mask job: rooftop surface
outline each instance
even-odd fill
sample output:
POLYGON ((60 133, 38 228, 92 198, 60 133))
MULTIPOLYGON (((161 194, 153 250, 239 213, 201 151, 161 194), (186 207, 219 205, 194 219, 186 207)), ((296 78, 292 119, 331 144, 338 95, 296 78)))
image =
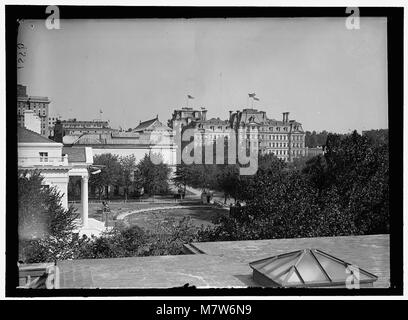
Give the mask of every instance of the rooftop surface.
POLYGON ((45 137, 33 131, 27 129, 23 127, 18 127, 18 142, 21 143, 58 143, 45 137))
POLYGON ((86 162, 86 154, 85 147, 74 147, 76 148, 70 147, 63 147, 62 152, 64 154, 68 155, 68 161, 72 163, 73 162, 86 162))
POLYGON ((390 269, 389 235, 368 235, 366 236, 353 236, 331 237, 309 238, 282 239, 242 241, 208 242, 194 243, 191 245, 207 255, 224 257, 237 262, 248 264, 253 261, 285 253, 308 248, 321 249, 321 250, 378 276, 378 280, 374 283, 374 287, 389 287, 390 269))
POLYGON ((159 120, 158 119, 157 117, 152 119, 151 119, 140 123, 135 129, 134 127, 134 131, 141 131, 149 127, 155 123, 155 122, 159 120))
POLYGON ((60 288, 165 288, 180 287, 186 284, 193 285, 199 288, 241 288, 258 286, 252 279, 252 270, 249 266, 249 262, 279 254, 307 248, 317 248, 368 271, 378 276, 378 280, 374 283, 374 287, 389 287, 390 270, 389 251, 389 235, 360 236, 308 238, 244 241, 206 242, 192 244, 196 249, 200 250, 203 254, 168 256, 134 257, 128 258, 76 260, 57 262, 60 269, 60 288))

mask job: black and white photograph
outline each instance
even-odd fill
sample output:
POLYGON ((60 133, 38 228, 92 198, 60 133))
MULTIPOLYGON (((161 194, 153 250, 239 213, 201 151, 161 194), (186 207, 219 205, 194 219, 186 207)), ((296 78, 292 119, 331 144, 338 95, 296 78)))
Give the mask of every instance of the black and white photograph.
MULTIPOLYGON (((294 8, 288 7, 212 8, 118 7, 76 7, 61 5, 24 6, 10 5, 6 6, 7 74, 7 202, 7 248, 16 253, 8 255, 6 284, 14 296, 59 295, 96 296, 106 291, 113 295, 209 295, 291 295, 357 295, 402 294, 402 133, 402 30, 403 8, 371 7, 294 8)), ((240 304, 233 311, 240 315, 251 311, 240 304)), ((175 315, 164 306, 155 314, 175 315)))

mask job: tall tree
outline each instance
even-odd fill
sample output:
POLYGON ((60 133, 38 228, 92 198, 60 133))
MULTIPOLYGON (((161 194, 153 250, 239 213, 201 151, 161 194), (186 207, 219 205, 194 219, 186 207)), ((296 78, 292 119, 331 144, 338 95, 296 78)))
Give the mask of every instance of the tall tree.
MULTIPOLYGON (((142 160, 138 163, 137 167, 139 171, 141 177, 144 190, 148 195, 153 195, 169 191, 168 190, 168 182, 170 171, 171 171, 167 164, 163 163, 157 164, 158 162, 153 163, 150 156, 146 154, 142 160)), ((160 154, 155 154, 154 157, 160 157, 160 154)))
POLYGON ((175 185, 179 190, 183 190, 184 194, 186 191, 186 186, 188 185, 190 174, 190 166, 187 165, 183 163, 176 165, 176 170, 172 179, 172 180, 175 185))
POLYGON ((98 191, 99 199, 101 199, 103 193, 105 192, 106 197, 109 198, 109 187, 115 185, 120 184, 121 174, 121 167, 118 156, 108 153, 107 154, 95 155, 94 158, 94 164, 104 166, 99 174, 91 175, 89 181, 90 185, 95 187, 98 191))
POLYGON ((224 193, 224 204, 228 198, 232 197, 236 203, 238 197, 239 185, 240 181, 239 172, 239 167, 236 165, 223 165, 220 169, 216 176, 218 189, 224 193))
POLYGON ((129 193, 129 188, 134 184, 137 179, 138 178, 134 176, 138 174, 135 172, 137 168, 136 163, 136 159, 134 155, 132 154, 133 155, 124 156, 119 158, 120 167, 121 167, 120 185, 124 187, 124 193, 126 202, 127 201, 129 193))

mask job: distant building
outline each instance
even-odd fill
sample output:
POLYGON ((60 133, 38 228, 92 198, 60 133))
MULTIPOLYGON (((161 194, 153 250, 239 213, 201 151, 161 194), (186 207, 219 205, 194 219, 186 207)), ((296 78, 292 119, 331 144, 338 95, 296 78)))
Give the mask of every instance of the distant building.
POLYGON ((256 109, 244 109, 241 111, 237 110, 236 112, 230 111, 230 117, 229 121, 232 128, 236 130, 250 128, 259 130, 258 131, 259 150, 260 154, 274 154, 280 159, 286 161, 292 161, 292 159, 306 155, 305 142, 305 133, 303 130, 301 123, 289 119, 289 112, 284 112, 282 120, 268 119, 265 111, 259 111, 256 109))
POLYGON ((177 123, 182 128, 188 125, 193 122, 200 121, 205 121, 206 119, 207 110, 204 109, 206 108, 201 108, 201 110, 194 109, 190 107, 182 107, 181 109, 177 109, 173 111, 172 117, 168 122, 168 127, 172 128, 173 129, 175 128, 177 123))
POLYGON ((232 131, 232 129, 229 120, 222 120, 219 118, 212 118, 208 120, 199 120, 192 123, 192 126, 197 129, 198 129, 195 138, 199 139, 205 143, 210 143, 214 142, 219 138, 227 138, 232 131))
POLYGON ((49 122, 49 105, 51 101, 47 97, 37 96, 28 96, 26 90, 26 86, 20 85, 20 83, 17 87, 17 123, 19 127, 24 127, 24 111, 29 110, 33 111, 41 120, 41 135, 47 137, 50 135, 49 122))
POLYGON ((322 146, 317 146, 319 147, 306 147, 306 156, 309 157, 313 157, 324 154, 324 150, 322 146))
POLYGON ((140 134, 143 140, 149 141, 151 144, 158 143, 158 144, 162 143, 169 144, 173 142, 173 130, 167 126, 162 123, 158 118, 158 116, 155 118, 142 122, 140 122, 138 126, 131 130, 131 132, 140 134))
POLYGON ((110 127, 108 121, 97 120, 87 121, 77 120, 75 117, 74 119, 62 120, 59 122, 60 119, 56 119, 54 122, 60 124, 56 126, 54 124, 54 135, 58 135, 62 134, 63 136, 68 135, 75 135, 79 136, 83 134, 108 134, 114 130, 110 127))
POLYGON ((61 116, 57 115, 51 115, 50 113, 48 120, 48 125, 50 133, 49 136, 52 137, 55 135, 54 131, 54 127, 57 122, 57 121, 61 121, 61 116))
POLYGON ((181 126, 182 131, 188 128, 197 129, 194 138, 200 140, 205 144, 214 142, 218 138, 222 137, 226 139, 231 132, 237 133, 239 130, 248 131, 247 139, 256 137, 249 137, 249 130, 257 129, 258 133, 257 140, 258 148, 260 154, 274 154, 280 159, 286 161, 292 161, 292 159, 306 155, 305 140, 305 135, 301 123, 289 119, 289 112, 284 112, 283 117, 281 121, 268 118, 265 111, 259 111, 256 109, 246 109, 234 111, 229 111, 229 120, 222 120, 219 118, 206 119, 207 109, 197 110, 191 108, 181 108, 174 111, 172 117, 169 121, 173 129, 177 123, 181 126))
POLYGON ((107 153, 115 154, 119 156, 123 156, 134 155, 138 163, 145 155, 153 153, 161 155, 163 162, 174 168, 176 164, 176 153, 177 147, 174 143, 173 130, 161 123, 157 117, 141 123, 129 132, 125 132, 111 129, 108 133, 84 133, 81 135, 64 135, 63 140, 64 146, 83 146, 92 147, 93 153, 95 155, 107 153))

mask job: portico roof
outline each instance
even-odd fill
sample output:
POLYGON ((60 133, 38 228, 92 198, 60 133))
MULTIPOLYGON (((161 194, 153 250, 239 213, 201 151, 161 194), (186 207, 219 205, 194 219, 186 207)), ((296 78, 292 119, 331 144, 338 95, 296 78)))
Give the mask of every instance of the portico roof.
POLYGON ((68 155, 68 162, 72 163, 73 162, 81 162, 85 163, 86 161, 86 154, 85 147, 74 147, 76 148, 70 147, 63 147, 62 153, 68 155))
POLYGON ((62 154, 68 156, 68 163, 75 165, 76 167, 80 166, 85 168, 93 163, 93 157, 92 148, 90 147, 68 147, 64 146, 62 150, 62 154))

